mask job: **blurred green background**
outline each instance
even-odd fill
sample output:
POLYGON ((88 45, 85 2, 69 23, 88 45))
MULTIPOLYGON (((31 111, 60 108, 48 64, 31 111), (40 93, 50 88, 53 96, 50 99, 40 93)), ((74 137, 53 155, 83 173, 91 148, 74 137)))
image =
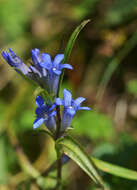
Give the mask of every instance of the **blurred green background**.
MULTIPOLYGON (((65 79, 62 88, 69 88, 73 93, 73 97, 82 96, 87 98, 86 104, 92 108, 92 112, 79 112, 73 120, 73 129, 71 133, 87 150, 92 155, 105 161, 131 169, 137 170, 137 0, 74 0, 33 0, 29 1, 25 0, 0 0, 0 43, 1 51, 6 50, 10 47, 23 59, 26 64, 29 63, 31 49, 38 48, 43 52, 48 52, 54 57, 58 52, 63 52, 68 41, 69 37, 77 25, 82 21, 90 18, 91 22, 82 30, 77 40, 68 63, 73 65, 74 70, 65 72, 65 79)), ((33 122, 35 118, 35 101, 36 93, 35 88, 18 75, 0 56, 0 190, 36 190, 40 189, 36 183, 28 174, 24 175, 20 161, 20 152, 27 157, 36 169, 42 173, 49 167, 52 162, 56 160, 56 154, 54 150, 54 144, 48 136, 32 129, 33 122)), ((65 190, 98 190, 92 183, 87 175, 74 163, 71 161, 63 168, 63 185, 65 190)), ((106 174, 102 172, 101 174, 106 184, 108 190, 137 190, 137 182, 106 174)), ((50 178, 46 182, 49 188, 54 185, 50 178)), ((56 174, 53 172, 52 177, 56 174)))

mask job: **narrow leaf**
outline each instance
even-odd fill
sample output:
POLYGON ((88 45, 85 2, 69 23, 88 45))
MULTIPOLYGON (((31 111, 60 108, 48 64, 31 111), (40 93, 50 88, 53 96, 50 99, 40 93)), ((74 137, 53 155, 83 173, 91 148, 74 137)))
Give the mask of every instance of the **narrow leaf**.
POLYGON ((118 166, 113 164, 111 164, 107 162, 105 162, 101 160, 97 159, 93 157, 91 157, 91 158, 98 169, 99 169, 107 173, 117 176, 128 179, 133 180, 137 180, 137 172, 133 170, 127 169, 123 167, 118 166))
POLYGON ((63 62, 64 63, 67 61, 70 55, 72 49, 74 45, 75 41, 78 36, 80 32, 88 22, 90 22, 89 18, 88 20, 83 21, 74 31, 71 36, 69 40, 66 48, 65 51, 64 55, 65 55, 63 62))
POLYGON ((62 138, 58 140, 57 139, 56 145, 56 149, 59 154, 63 153, 63 152, 67 155, 81 167, 90 177, 95 183, 102 187, 103 187, 103 183, 100 176, 99 175, 94 166, 94 164, 90 157, 89 156, 77 141, 76 141, 69 136, 66 136, 62 138))
MULTIPOLYGON (((73 47, 76 39, 78 36, 80 32, 89 21, 90 23, 90 19, 83 21, 73 32, 69 39, 69 40, 65 49, 64 56, 64 58, 62 62, 63 64, 67 62, 68 60, 73 47)), ((64 73, 63 71, 60 77, 58 89, 57 93, 57 97, 59 97, 60 87, 62 83, 64 73)))

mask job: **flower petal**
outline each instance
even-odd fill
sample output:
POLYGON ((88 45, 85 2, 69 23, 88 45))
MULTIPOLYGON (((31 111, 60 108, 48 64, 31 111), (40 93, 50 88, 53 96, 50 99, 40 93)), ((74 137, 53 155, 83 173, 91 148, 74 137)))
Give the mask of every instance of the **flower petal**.
POLYGON ((56 106, 56 103, 54 103, 49 109, 49 111, 53 110, 56 106))
POLYGON ((33 129, 35 129, 39 127, 44 121, 44 119, 42 118, 38 118, 34 121, 33 125, 33 129))
POLYGON ((56 105, 63 105, 63 100, 59 98, 56 98, 56 105))
POLYGON ((35 66, 36 65, 40 62, 41 59, 40 58, 40 50, 36 48, 33 50, 31 50, 32 60, 35 66))
POLYGON ((85 102, 85 98, 83 97, 79 97, 75 100, 74 101, 74 106, 76 107, 80 106, 80 105, 84 100, 85 102))
POLYGON ((54 67, 53 70, 52 70, 54 74, 59 75, 61 74, 61 71, 56 69, 54 71, 54 67))
POLYGON ((61 62, 64 58, 64 54, 57 54, 54 59, 53 64, 54 67, 57 67, 61 62))
POLYGON ((91 110, 91 108, 87 107, 79 107, 78 110, 91 110))
POLYGON ((4 59, 9 63, 8 60, 8 53, 3 51, 1 52, 3 53, 1 53, 4 59))
POLYGON ((49 114, 49 117, 52 117, 56 115, 56 111, 55 110, 49 114))
POLYGON ((22 63, 20 64, 19 64, 16 68, 20 70, 24 75, 26 75, 30 72, 31 72, 30 68, 28 67, 23 63, 22 63))
POLYGON ((42 73, 45 78, 47 75, 47 70, 44 68, 42 68, 42 73))
POLYGON ((34 73, 38 75, 41 79, 42 77, 42 75, 37 68, 33 66, 29 66, 30 70, 34 73))
POLYGON ((74 116, 76 112, 74 108, 67 108, 66 113, 67 111, 67 114, 71 115, 73 117, 74 116))
POLYGON ((39 53, 40 55, 40 50, 38 48, 34 48, 36 49, 32 50, 32 52, 38 55, 39 53))
POLYGON ((36 104, 39 108, 40 107, 44 104, 44 101, 42 97, 41 96, 37 96, 36 99, 36 104))
POLYGON ((36 115, 39 116, 42 114, 42 109, 39 107, 37 107, 35 111, 36 115))
POLYGON ((72 70, 74 68, 69 64, 60 64, 60 69, 65 69, 63 68, 70 69, 72 70))
POLYGON ((64 89, 63 91, 64 97, 64 106, 71 106, 72 96, 70 92, 68 90, 64 89))
POLYGON ((41 63, 40 61, 40 66, 48 70, 52 68, 52 63, 50 55, 46 53, 42 53, 41 57, 42 59, 41 63))
POLYGON ((55 130, 55 121, 54 117, 50 117, 49 119, 44 121, 45 126, 51 131, 54 132, 55 130))
POLYGON ((16 54, 11 50, 13 49, 9 48, 9 52, 12 57, 16 57, 16 54))

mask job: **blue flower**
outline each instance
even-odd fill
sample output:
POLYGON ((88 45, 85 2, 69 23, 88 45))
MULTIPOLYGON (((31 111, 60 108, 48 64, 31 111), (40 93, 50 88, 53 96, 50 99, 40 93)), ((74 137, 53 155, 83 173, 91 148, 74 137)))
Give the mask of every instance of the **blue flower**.
POLYGON ((42 61, 40 61, 40 65, 41 67, 46 69, 47 70, 47 74, 46 81, 49 87, 49 91, 56 94, 57 92, 59 80, 59 76, 64 68, 71 69, 73 69, 71 65, 67 64, 63 64, 61 63, 64 58, 64 54, 57 54, 52 62, 50 55, 46 53, 44 53, 41 55, 42 61))
POLYGON ((20 70, 21 72, 22 73, 25 75, 28 75, 29 71, 30 73, 31 71, 22 61, 17 55, 16 57, 16 55, 9 47, 9 52, 4 52, 3 50, 2 55, 6 61, 7 61, 10 66, 14 67, 14 69, 19 73, 20 70))
POLYGON ((45 106, 43 98, 41 96, 37 96, 36 101, 36 103, 37 107, 35 112, 36 114, 36 119, 33 124, 33 128, 35 129, 39 127, 43 122, 45 125, 50 131, 54 132, 55 130, 55 120, 54 116, 56 115, 56 111, 52 111, 52 109, 47 103, 45 106))
POLYGON ((9 51, 5 52, 3 50, 2 55, 7 62, 8 62, 10 66, 14 67, 15 70, 19 73, 25 75, 29 78, 34 81, 40 86, 49 92, 49 94, 53 94, 56 95, 58 87, 59 80, 59 76, 64 68, 71 69, 72 69, 72 66, 68 64, 62 64, 61 62, 64 58, 64 54, 57 54, 52 62, 50 55, 46 53, 40 53, 40 50, 36 48, 33 50, 31 50, 31 52, 33 64, 29 66, 29 67, 25 65, 19 57, 9 48, 9 51))
POLYGON ((64 107, 61 123, 61 130, 62 132, 65 131, 66 128, 70 127, 70 125, 74 116, 78 110, 90 110, 90 108, 88 107, 81 107, 81 103, 86 99, 82 97, 78 97, 76 100, 72 99, 72 95, 71 94, 68 90, 64 89, 63 93, 64 95, 64 100, 60 99, 61 98, 56 98, 56 100, 55 104, 53 104, 52 108, 54 108, 54 105, 63 105, 64 107))
POLYGON ((34 64, 30 66, 30 70, 31 69, 33 73, 37 74, 39 78, 44 78, 45 79, 47 75, 47 70, 43 68, 40 66, 40 62, 44 61, 42 59, 42 54, 41 54, 39 49, 35 48, 34 50, 31 50, 32 59, 33 63, 34 64))

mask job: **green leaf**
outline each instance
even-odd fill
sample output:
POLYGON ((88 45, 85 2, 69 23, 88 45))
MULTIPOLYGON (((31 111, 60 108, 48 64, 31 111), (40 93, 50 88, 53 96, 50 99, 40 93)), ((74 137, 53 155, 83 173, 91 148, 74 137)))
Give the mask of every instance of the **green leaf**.
POLYGON ((83 21, 74 31, 70 37, 70 38, 68 42, 67 47, 66 47, 64 55, 65 55, 63 62, 64 64, 68 59, 69 57, 72 49, 74 45, 75 41, 78 36, 80 32, 88 22, 90 22, 89 18, 88 20, 83 21))
POLYGON ((123 167, 118 166, 113 164, 108 163, 101 160, 97 159, 93 157, 91 157, 91 158, 98 169, 99 169, 107 173, 117 176, 128 179, 133 180, 137 180, 137 172, 133 170, 127 169, 123 167))
MULTIPOLYGON (((83 21, 74 31, 70 37, 65 50, 64 54, 64 58, 62 62, 63 64, 67 62, 69 58, 71 52, 74 45, 75 41, 78 36, 80 32, 88 22, 90 22, 89 18, 88 20, 83 21)), ((59 96, 60 88, 63 78, 64 73, 63 71, 60 77, 59 85, 57 94, 57 98, 59 96)))
POLYGON ((64 152, 67 155, 81 167, 90 177, 95 183, 102 187, 104 186, 100 176, 99 175, 94 166, 93 162, 89 156, 77 141, 76 141, 69 136, 66 136, 62 138, 58 139, 55 145, 56 147, 56 149, 59 155, 58 156, 64 152))

